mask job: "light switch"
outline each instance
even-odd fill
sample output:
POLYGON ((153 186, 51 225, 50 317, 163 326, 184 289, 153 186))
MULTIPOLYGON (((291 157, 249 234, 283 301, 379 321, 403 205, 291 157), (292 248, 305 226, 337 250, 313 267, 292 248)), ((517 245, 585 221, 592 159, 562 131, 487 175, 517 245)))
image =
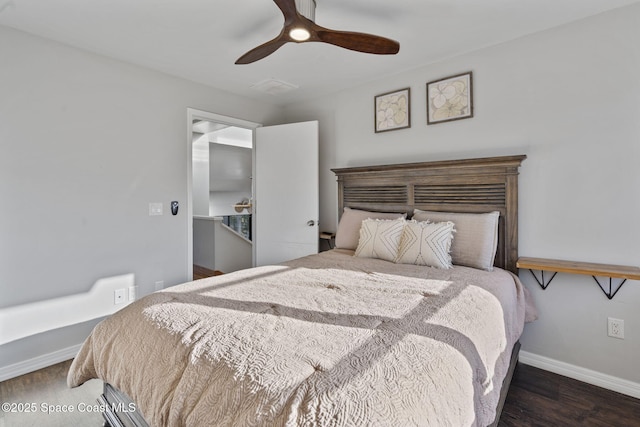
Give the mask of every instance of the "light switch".
POLYGON ((133 301, 136 300, 137 292, 137 286, 130 286, 128 289, 128 299, 129 301, 133 301))
POLYGON ((149 203, 149 216, 154 216, 163 215, 163 205, 160 201, 159 203, 149 203))

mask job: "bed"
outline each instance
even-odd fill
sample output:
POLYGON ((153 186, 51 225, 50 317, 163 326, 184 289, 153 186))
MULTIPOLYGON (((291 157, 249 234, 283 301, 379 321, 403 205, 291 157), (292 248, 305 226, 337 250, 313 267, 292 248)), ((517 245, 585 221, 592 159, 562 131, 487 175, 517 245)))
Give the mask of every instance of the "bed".
POLYGON ((517 171, 525 155, 489 158, 335 169, 338 183, 340 221, 335 249, 278 265, 259 267, 175 286, 140 299, 96 326, 76 357, 68 373, 68 386, 75 387, 94 377, 105 381, 104 394, 99 398, 106 422, 112 426, 291 425, 349 426, 370 425, 481 426, 496 425, 515 364, 524 323, 536 317, 525 290, 515 275, 517 255, 517 171), (363 256, 363 246, 348 247, 344 226, 355 213, 388 213, 422 228, 428 222, 403 219, 446 212, 464 215, 484 215, 494 211, 498 233, 491 265, 480 268, 458 265, 444 269, 363 256))

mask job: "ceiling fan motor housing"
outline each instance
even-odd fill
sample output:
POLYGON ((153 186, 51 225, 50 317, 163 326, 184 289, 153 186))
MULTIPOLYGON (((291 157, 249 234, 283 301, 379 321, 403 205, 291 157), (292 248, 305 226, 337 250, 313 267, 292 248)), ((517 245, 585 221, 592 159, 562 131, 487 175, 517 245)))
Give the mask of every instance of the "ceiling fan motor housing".
POLYGON ((315 0, 295 0, 296 8, 299 14, 314 22, 315 22, 315 14, 316 4, 315 0))

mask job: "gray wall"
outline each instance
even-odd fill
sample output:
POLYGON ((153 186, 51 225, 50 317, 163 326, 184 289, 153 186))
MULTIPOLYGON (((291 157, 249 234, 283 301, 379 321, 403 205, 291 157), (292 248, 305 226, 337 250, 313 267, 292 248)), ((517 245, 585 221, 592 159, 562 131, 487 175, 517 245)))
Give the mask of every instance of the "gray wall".
MULTIPOLYGON (((167 287, 187 279, 187 134, 187 107, 266 124, 281 123, 282 108, 241 97, 93 54, 0 26, 0 226, 0 309, 85 293, 101 278, 133 273, 140 296, 152 292, 156 281, 162 280, 167 287), (152 217, 147 214, 149 202, 163 202, 165 215, 152 217), (170 215, 169 203, 173 200, 178 200, 182 208, 177 216, 170 215)), ((39 335, 0 346, 0 367, 52 352, 82 342, 94 322, 50 332, 47 339, 39 335)))
MULTIPOLYGON (((286 121, 320 120, 321 229, 336 230, 336 182, 329 168, 355 165, 527 153, 521 176, 520 254, 524 255, 637 265, 640 252, 640 174, 637 167, 639 157, 640 76, 640 6, 635 5, 493 47, 429 65, 341 93, 286 108, 286 121), (475 118, 426 127, 425 82, 470 70, 474 72, 475 118), (412 128, 379 134, 373 134, 373 96, 408 86, 412 88, 412 128)), ((100 278, 133 272, 143 294, 151 291, 157 279, 170 285, 186 279, 186 208, 177 216, 148 217, 148 202, 164 202, 166 213, 170 199, 186 204, 186 107, 192 107, 263 123, 283 122, 280 109, 67 47, 0 27, 0 243, 0 308, 85 292, 100 278)), ((522 340, 524 351, 640 383, 636 362, 640 351, 640 283, 629 281, 612 302, 607 300, 590 277, 559 275, 546 291, 541 291, 526 271, 520 276, 532 292, 541 318, 527 327, 522 340), (625 319, 625 341, 605 337, 607 316, 625 319)), ((72 345, 91 328, 91 322, 29 338, 0 348, 1 365, 72 345)))
MULTIPOLYGON (((640 264, 640 170, 637 165, 640 158, 640 43, 640 5, 634 5, 544 32, 426 66, 330 96, 286 107, 289 121, 316 119, 321 123, 321 228, 336 230, 336 183, 330 168, 361 165, 516 154, 528 154, 521 170, 520 205, 520 255, 631 265, 640 264), (426 82, 473 70, 475 118, 426 126, 426 82), (373 96, 411 86, 412 128, 377 134, 373 131, 373 96)), ((522 341, 525 352, 635 382, 637 391, 640 378, 637 362, 640 355, 640 282, 628 281, 613 301, 608 301, 591 277, 560 274, 546 291, 541 290, 526 270, 520 274, 539 307, 540 319, 526 327, 522 341), (607 338, 606 317, 624 318, 626 340, 607 338)))

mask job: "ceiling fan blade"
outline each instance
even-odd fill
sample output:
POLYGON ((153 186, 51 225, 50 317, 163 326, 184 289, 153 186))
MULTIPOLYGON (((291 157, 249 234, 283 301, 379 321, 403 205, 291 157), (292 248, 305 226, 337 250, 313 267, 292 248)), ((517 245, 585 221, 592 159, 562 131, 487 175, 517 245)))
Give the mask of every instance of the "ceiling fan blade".
POLYGON ((263 44, 247 52, 236 60, 235 64, 249 64, 264 58, 274 52, 288 42, 283 38, 281 33, 278 37, 263 44))
POLYGON ((398 42, 384 37, 363 33, 332 30, 316 26, 315 33, 320 41, 335 45, 343 48, 366 53, 375 54, 395 54, 399 52, 400 46, 398 42))
POLYGON ((286 21, 293 19, 298 15, 297 8, 294 0, 273 0, 282 12, 284 16, 286 21))

